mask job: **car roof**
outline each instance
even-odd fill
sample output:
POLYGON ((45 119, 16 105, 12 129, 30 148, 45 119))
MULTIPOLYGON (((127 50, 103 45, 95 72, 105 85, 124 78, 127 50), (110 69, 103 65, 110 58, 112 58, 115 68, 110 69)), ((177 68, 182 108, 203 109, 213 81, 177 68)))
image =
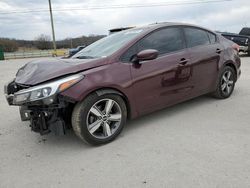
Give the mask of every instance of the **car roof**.
POLYGON ((150 30, 154 30, 160 28, 170 26, 185 26, 194 27, 209 31, 216 34, 215 32, 206 28, 192 24, 183 23, 179 22, 163 22, 157 23, 158 22, 147 25, 135 27, 130 30, 137 29, 150 30))

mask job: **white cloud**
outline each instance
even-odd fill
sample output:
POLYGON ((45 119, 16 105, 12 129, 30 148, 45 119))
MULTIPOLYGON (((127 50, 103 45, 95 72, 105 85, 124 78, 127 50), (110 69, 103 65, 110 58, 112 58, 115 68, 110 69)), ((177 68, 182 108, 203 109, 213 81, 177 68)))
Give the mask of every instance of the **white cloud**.
MULTIPOLYGON (((155 22, 170 21, 194 23, 215 30, 238 32, 242 27, 247 25, 250 27, 250 0, 236 0, 214 3, 210 3, 182 5, 180 3, 194 0, 177 1, 171 0, 166 1, 160 0, 156 1, 150 0, 128 0, 124 1, 118 0, 108 0, 104 1, 96 0, 66 0, 62 1, 56 0, 52 0, 53 9, 72 8, 83 8, 97 6, 104 6, 152 3, 166 2, 171 3, 176 2, 180 5, 175 5, 159 7, 136 8, 116 9, 86 10, 62 11, 54 11, 54 17, 56 36, 57 39, 62 39, 68 37, 75 37, 83 35, 96 34, 107 34, 109 29, 116 27, 120 27, 147 24, 155 22)), ((23 39, 32 39, 42 33, 51 34, 49 12, 36 12, 38 13, 20 14, 0 14, 0 37, 9 37, 23 39)), ((3 0, 0 3, 0 12, 15 10, 47 9, 48 7, 47 1, 41 0, 3 0)))

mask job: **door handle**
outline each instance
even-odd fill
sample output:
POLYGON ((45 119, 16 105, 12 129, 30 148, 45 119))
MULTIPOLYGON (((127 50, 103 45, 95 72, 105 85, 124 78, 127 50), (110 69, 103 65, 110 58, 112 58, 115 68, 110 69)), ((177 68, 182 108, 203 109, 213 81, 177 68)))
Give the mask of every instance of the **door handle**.
POLYGON ((189 60, 184 58, 182 58, 179 63, 179 64, 183 66, 184 65, 186 65, 189 60))
POLYGON ((222 51, 221 49, 216 49, 216 53, 220 54, 222 51))

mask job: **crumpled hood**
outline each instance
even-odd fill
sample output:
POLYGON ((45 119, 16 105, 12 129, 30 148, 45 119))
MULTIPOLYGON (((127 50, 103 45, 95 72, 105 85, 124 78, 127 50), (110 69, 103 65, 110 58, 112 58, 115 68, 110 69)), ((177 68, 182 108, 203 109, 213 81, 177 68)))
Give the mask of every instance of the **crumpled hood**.
POLYGON ((16 77, 15 82, 19 84, 26 85, 35 85, 55 78, 58 77, 69 74, 74 73, 96 67, 101 66, 108 63, 106 62, 104 58, 100 59, 55 59, 49 58, 47 59, 31 61, 19 69, 16 75, 16 77))

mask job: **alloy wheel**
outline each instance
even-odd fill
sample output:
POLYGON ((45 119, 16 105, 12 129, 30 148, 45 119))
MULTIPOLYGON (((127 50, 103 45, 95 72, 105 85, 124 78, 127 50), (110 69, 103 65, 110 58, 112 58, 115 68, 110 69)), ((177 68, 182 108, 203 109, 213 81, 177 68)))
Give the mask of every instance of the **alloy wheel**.
POLYGON ((87 115, 87 117, 86 121, 88 130, 91 135, 99 139, 105 139, 113 135, 119 127, 121 123, 122 117, 121 109, 118 103, 115 101, 111 99, 102 99, 98 101, 90 108, 90 109, 87 115))
POLYGON ((224 95, 230 95, 230 93, 231 93, 233 89, 234 83, 233 73, 229 70, 227 71, 225 71, 222 77, 221 82, 221 91, 222 91, 224 95))

